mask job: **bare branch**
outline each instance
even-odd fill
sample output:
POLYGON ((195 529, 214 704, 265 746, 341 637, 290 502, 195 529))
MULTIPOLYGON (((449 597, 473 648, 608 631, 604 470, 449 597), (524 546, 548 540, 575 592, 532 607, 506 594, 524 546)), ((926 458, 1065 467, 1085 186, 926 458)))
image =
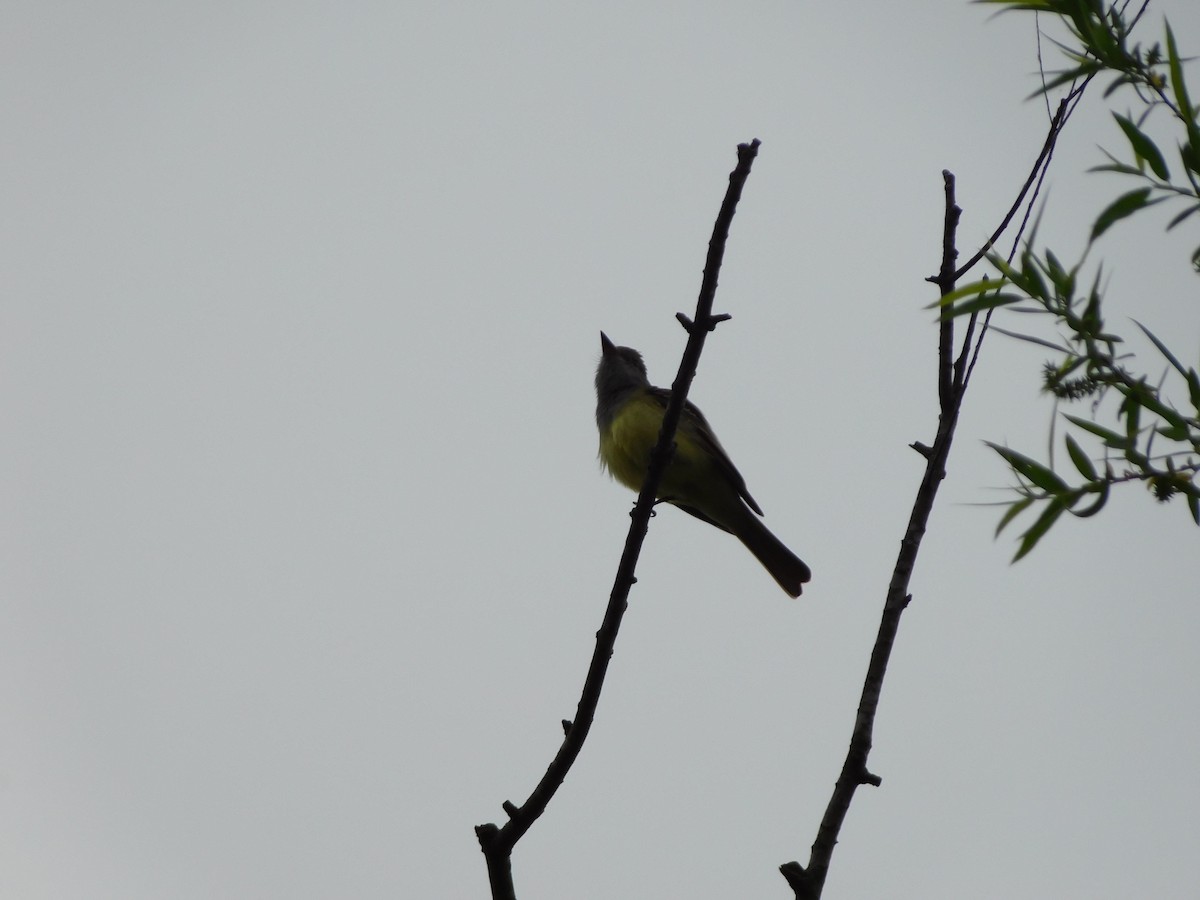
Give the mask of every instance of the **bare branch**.
POLYGON ((738 165, 730 175, 728 189, 714 225, 694 320, 678 315, 689 336, 645 481, 632 514, 632 520, 585 682, 574 720, 563 720, 564 740, 547 770, 526 801, 518 807, 506 800, 502 805, 509 819, 502 827, 491 823, 476 826, 476 834, 486 859, 493 900, 515 900, 511 860, 512 849, 544 811, 575 762, 590 730, 631 588, 636 581, 634 573, 651 516, 659 483, 674 451, 674 436, 707 334, 728 315, 711 315, 720 269, 732 219, 760 143, 757 139, 738 146, 738 165))
MULTIPOLYGON (((917 493, 886 596, 880 624, 866 674, 848 751, 812 847, 807 868, 794 860, 779 867, 798 900, 815 900, 821 895, 837 840, 857 788, 864 784, 879 786, 882 780, 866 768, 873 738, 873 729, 888 663, 898 630, 901 615, 912 599, 908 589, 920 546, 945 469, 964 394, 943 385, 952 365, 950 339, 943 328, 939 342, 939 386, 947 392, 941 398, 938 428, 931 447, 916 445, 926 460, 925 472, 917 493)), ((955 202, 953 173, 943 172, 945 191, 943 247, 939 284, 943 296, 954 290, 955 281, 956 232, 960 211, 955 202)))

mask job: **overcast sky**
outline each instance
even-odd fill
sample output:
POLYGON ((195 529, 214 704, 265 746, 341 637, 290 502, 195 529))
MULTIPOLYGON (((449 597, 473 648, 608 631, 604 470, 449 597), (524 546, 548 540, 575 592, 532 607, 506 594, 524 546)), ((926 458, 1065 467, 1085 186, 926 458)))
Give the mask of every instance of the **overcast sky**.
MULTIPOLYGON (((729 243, 716 309, 734 316, 710 337, 691 396, 705 411, 776 531, 815 571, 802 599, 790 601, 735 540, 669 508, 654 519, 594 729, 574 771, 513 858, 521 900, 790 897, 776 866, 807 856, 846 747, 883 596, 923 465, 908 443, 932 440, 936 413, 932 274, 939 264, 943 168, 957 173, 964 254, 991 232, 1044 142, 1033 18, 951 0, 898 3, 150 3, 9 2, 3 4, 0 97, 4 113, 0 418, 0 896, 17 900, 486 897, 486 871, 472 828, 525 799, 561 741, 560 719, 572 718, 634 499, 598 470, 592 380, 601 331, 644 352, 654 382, 670 383, 686 339, 673 314, 693 310, 710 230, 741 140, 763 140, 729 243)), ((984 439, 1043 455, 1053 407, 1037 390, 1044 351, 994 334, 985 348, 921 557, 885 688, 870 766, 884 784, 859 790, 836 851, 826 897, 1193 898, 1200 822, 1199 534, 1180 502, 1163 508, 1136 486, 1118 493, 1100 518, 1063 521, 1028 560, 1010 566, 1014 536, 991 537, 1010 476, 984 439)), ((1200 342, 1200 286, 1185 261, 1200 238, 1195 220, 1166 237, 1157 211, 1102 239, 1112 329, 1131 335, 1135 316, 1194 362, 1200 342)), ((1066 260, 1078 254, 1088 223, 1126 183, 1082 171, 1125 143, 1094 91, 1065 133, 1050 176, 1041 236, 1066 260)), ((1170 17, 1185 54, 1200 55, 1200 8, 1191 0, 1163 0, 1138 28, 1148 44, 1170 17)), ((1133 342, 1148 372, 1162 371, 1145 341, 1133 342)))

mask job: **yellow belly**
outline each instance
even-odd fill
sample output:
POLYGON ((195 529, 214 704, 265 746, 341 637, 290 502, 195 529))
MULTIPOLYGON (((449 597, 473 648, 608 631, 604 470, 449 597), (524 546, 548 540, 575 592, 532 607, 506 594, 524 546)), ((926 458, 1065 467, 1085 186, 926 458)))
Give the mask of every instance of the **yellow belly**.
MULTIPOLYGON (((648 468, 651 453, 658 440, 664 409, 651 398, 643 396, 632 399, 626 403, 600 438, 600 456, 603 463, 617 480, 634 491, 640 491, 648 468)), ((711 474, 711 463, 682 429, 676 433, 676 453, 664 477, 658 493, 659 498, 687 500, 695 494, 697 485, 702 485, 711 474)))

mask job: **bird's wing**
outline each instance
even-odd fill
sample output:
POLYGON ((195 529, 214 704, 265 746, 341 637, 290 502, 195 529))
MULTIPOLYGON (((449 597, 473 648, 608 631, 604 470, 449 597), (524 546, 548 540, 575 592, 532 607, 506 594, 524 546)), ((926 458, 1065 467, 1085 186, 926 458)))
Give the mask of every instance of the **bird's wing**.
MULTIPOLYGON (((708 451, 717 462, 720 470, 734 487, 738 494, 755 513, 762 517, 763 512, 747 490, 743 476, 739 472, 718 440, 713 430, 699 409, 689 401, 686 401, 679 427, 694 441, 708 451)), ((664 388, 652 387, 649 394, 665 409, 670 397, 670 391, 664 388)), ((694 509, 680 505, 680 508, 712 524, 718 524, 694 509)))

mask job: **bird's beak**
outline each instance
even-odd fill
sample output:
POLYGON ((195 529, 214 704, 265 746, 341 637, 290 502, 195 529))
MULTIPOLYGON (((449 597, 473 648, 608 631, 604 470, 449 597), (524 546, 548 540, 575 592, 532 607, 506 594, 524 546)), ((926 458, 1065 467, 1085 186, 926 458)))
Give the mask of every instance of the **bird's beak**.
POLYGON ((615 346, 611 340, 602 332, 600 333, 601 339, 602 354, 605 358, 611 355, 615 349, 615 346))

